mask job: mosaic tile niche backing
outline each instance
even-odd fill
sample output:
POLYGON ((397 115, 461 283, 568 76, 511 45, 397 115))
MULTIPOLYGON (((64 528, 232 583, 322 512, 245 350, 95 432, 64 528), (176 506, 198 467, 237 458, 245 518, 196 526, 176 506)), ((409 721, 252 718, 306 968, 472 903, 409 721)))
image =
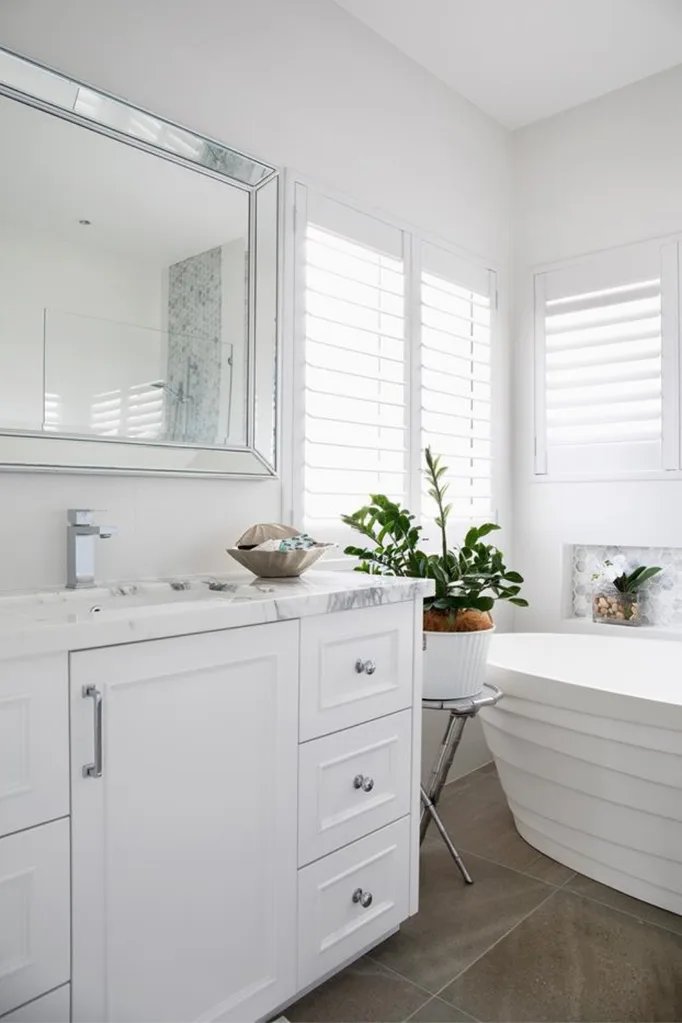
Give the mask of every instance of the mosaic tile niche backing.
POLYGON ((639 565, 660 566, 663 570, 643 588, 643 607, 642 624, 682 627, 682 548, 594 546, 574 546, 573 551, 572 574, 572 604, 574 616, 580 618, 591 617, 592 575, 606 559, 611 559, 622 554, 633 569, 639 565))

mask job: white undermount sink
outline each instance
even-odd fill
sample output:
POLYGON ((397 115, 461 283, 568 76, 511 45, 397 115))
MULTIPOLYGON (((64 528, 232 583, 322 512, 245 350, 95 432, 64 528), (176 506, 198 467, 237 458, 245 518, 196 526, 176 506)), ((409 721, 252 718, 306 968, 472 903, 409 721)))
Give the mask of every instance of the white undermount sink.
POLYGON ((193 581, 189 582, 153 582, 78 590, 48 591, 0 598, 0 629, 4 624, 15 627, 30 623, 57 624, 90 620, 96 617, 115 617, 126 616, 133 610, 144 615, 145 610, 180 609, 189 605, 231 603, 239 591, 247 589, 242 583, 224 582, 193 581))

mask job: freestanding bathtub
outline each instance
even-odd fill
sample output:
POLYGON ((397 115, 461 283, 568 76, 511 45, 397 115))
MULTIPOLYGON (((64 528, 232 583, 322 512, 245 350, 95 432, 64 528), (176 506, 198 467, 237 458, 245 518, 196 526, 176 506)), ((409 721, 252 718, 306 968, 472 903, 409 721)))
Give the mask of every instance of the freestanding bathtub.
POLYGON ((506 693, 499 705, 481 711, 484 732, 520 835, 531 845, 562 863, 605 884, 660 907, 682 914, 682 643, 623 635, 511 634, 493 637, 488 678, 506 693))

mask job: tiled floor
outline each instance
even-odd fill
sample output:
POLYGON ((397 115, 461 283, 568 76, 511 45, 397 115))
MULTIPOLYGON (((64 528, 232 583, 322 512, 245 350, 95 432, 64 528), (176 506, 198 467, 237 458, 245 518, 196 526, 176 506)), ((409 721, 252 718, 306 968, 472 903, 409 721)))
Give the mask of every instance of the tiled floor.
POLYGON ((680 1023, 682 1019, 682 917, 659 910, 576 874, 534 850, 517 835, 492 764, 446 788, 440 804, 442 815, 476 882, 466 887, 437 834, 429 834, 422 850, 421 910, 393 938, 285 1011, 291 1023, 359 1023, 479 1021, 546 1023, 680 1023))

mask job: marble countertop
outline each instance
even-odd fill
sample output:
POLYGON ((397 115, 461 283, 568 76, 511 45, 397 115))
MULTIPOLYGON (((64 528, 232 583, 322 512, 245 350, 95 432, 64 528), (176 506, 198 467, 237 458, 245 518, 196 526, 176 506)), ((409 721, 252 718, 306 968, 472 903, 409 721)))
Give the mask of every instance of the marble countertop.
POLYGON ((397 603, 421 598, 433 593, 433 583, 425 580, 370 576, 363 573, 313 570, 298 579, 260 580, 250 575, 142 582, 74 591, 47 591, 0 597, 0 659, 78 650, 267 623, 347 610, 397 603))

